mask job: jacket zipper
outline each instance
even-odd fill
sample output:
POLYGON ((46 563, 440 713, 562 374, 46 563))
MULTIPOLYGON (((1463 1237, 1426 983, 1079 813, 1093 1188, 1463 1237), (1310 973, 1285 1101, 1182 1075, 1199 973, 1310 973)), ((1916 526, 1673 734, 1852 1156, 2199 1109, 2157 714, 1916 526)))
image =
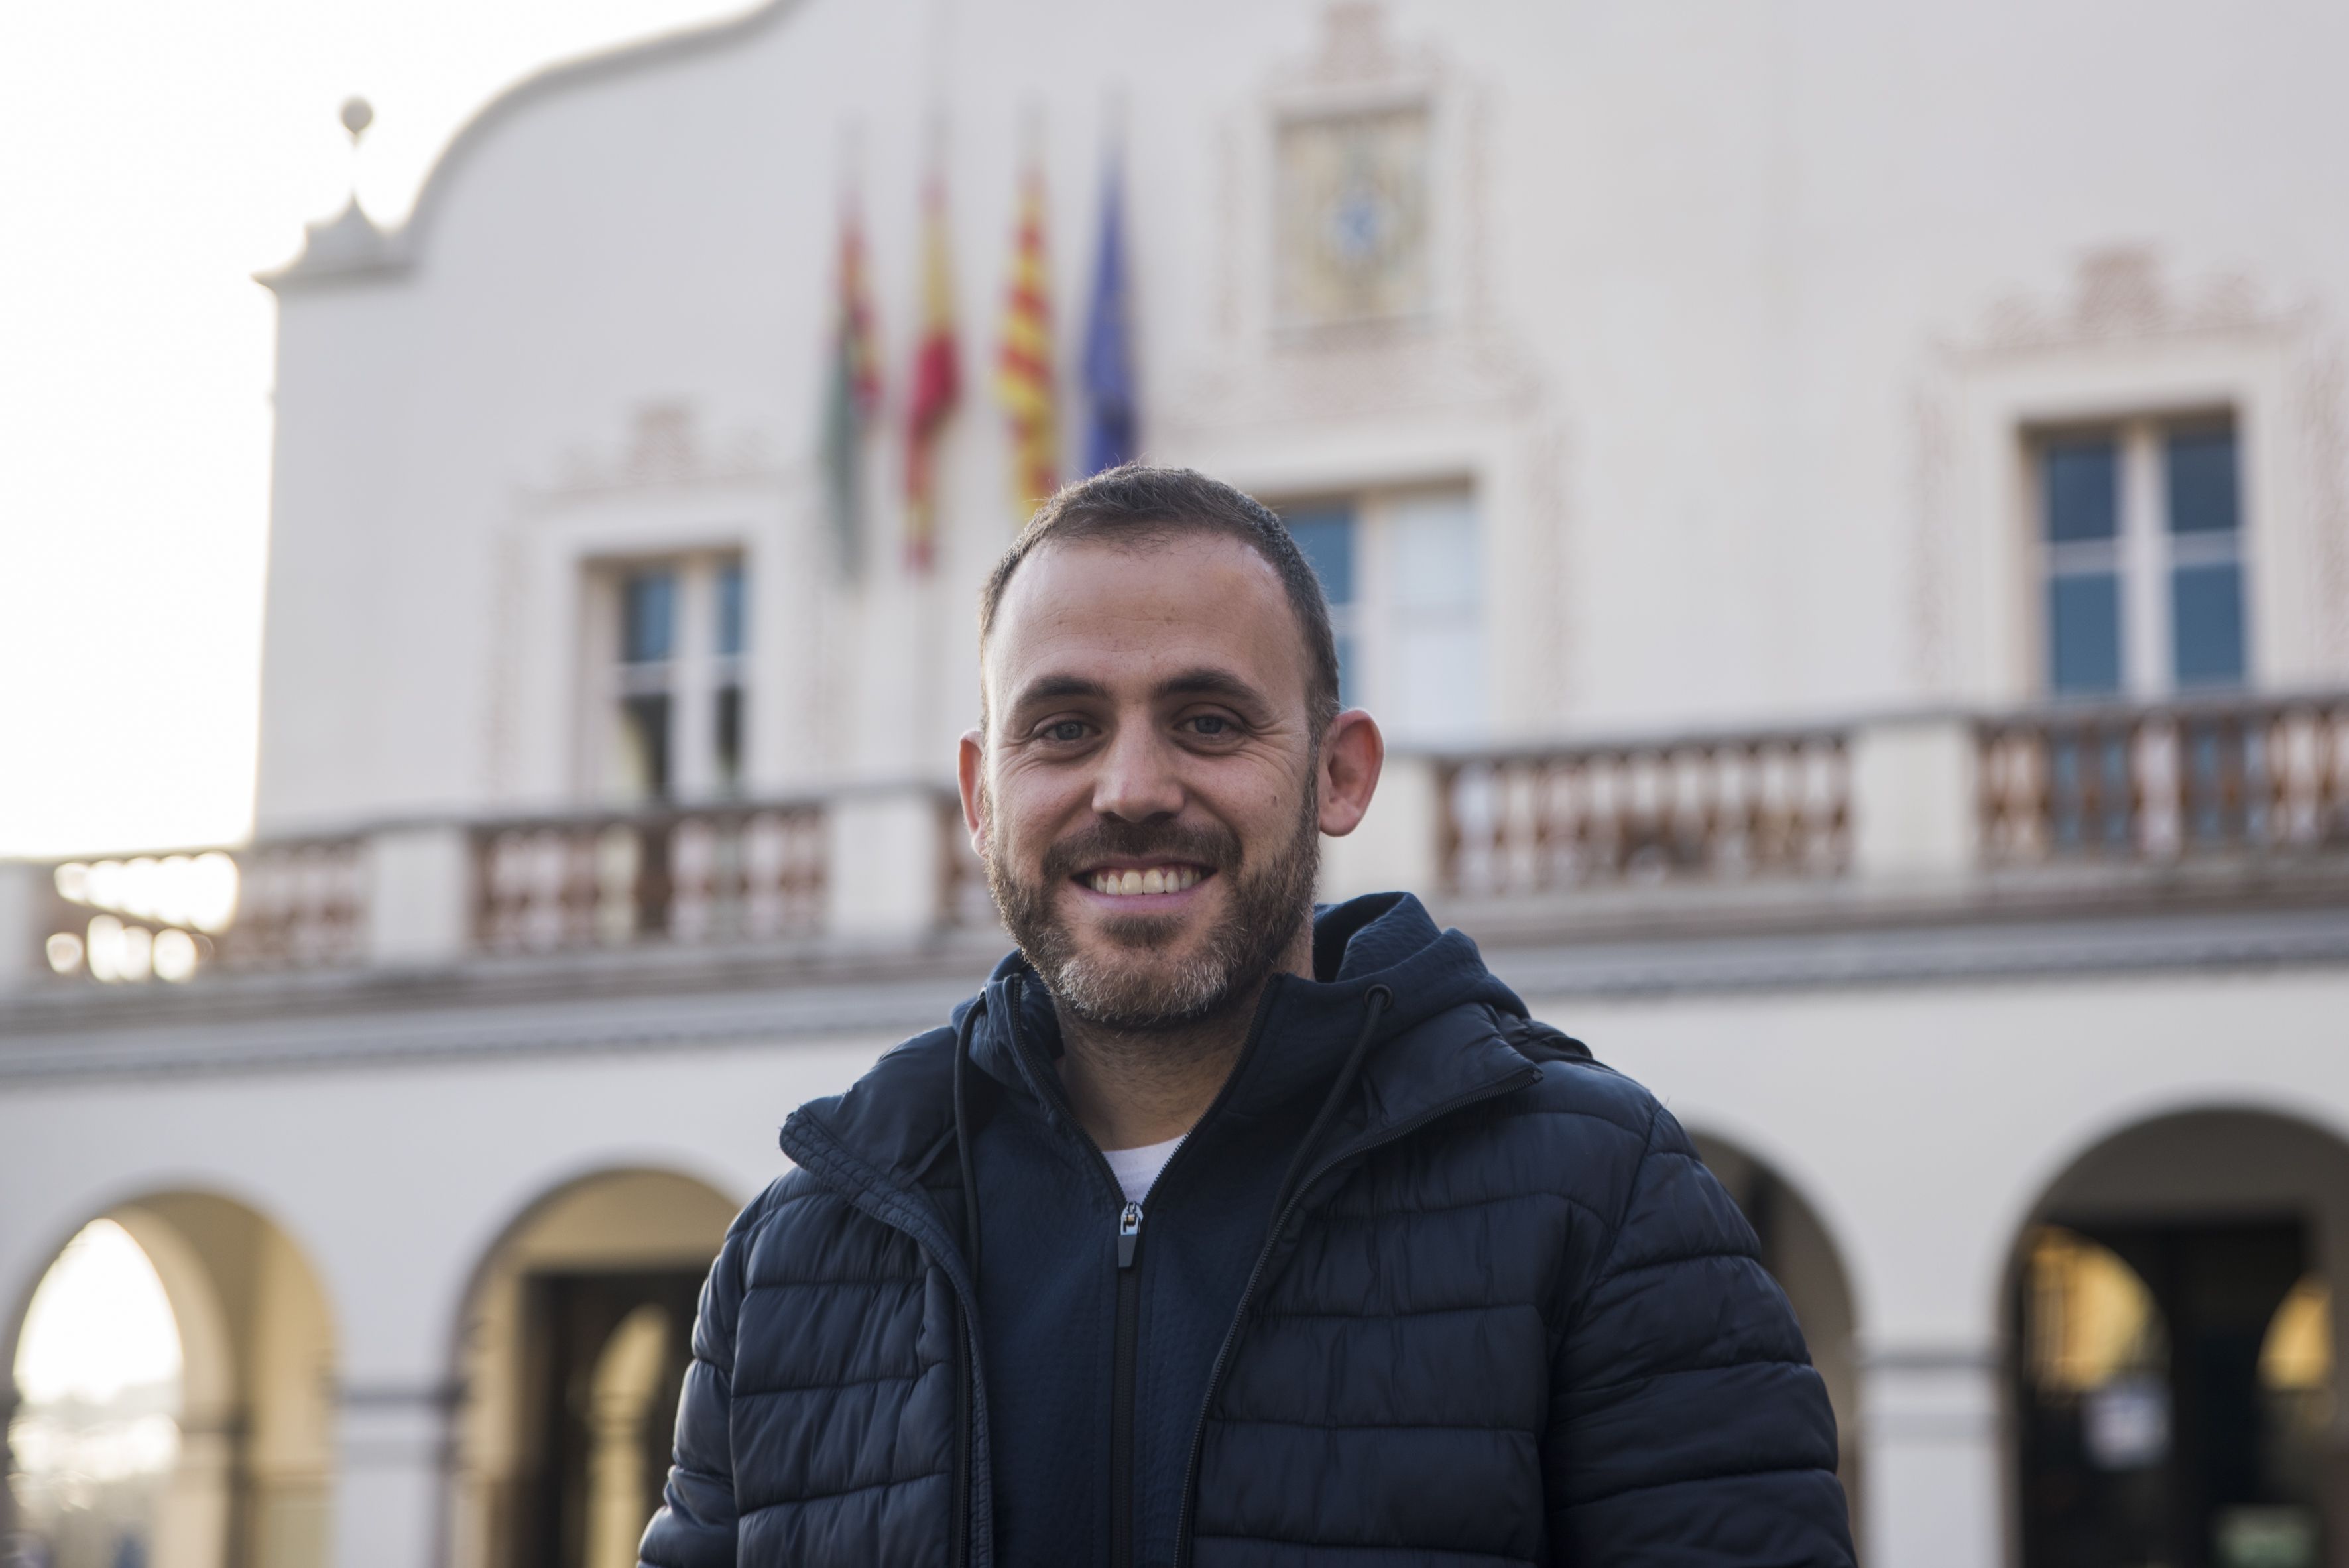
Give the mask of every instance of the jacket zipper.
POLYGON ((1112 1481, 1109 1559, 1113 1568, 1131 1568, 1133 1558, 1135 1385, 1137 1380, 1140 1272, 1136 1265, 1143 1212, 1141 1204, 1128 1201, 1120 1213, 1117 1230, 1117 1269, 1111 1447, 1112 1481))
POLYGON ((1110 1452, 1111 1474, 1109 1563, 1112 1568, 1132 1568, 1133 1561, 1133 1436, 1140 1286, 1138 1262, 1143 1208, 1123 1198, 1123 1189, 1106 1158, 1076 1120, 1050 1063, 1035 1063, 1019 1025, 1021 983, 1016 975, 1008 984, 1012 992, 1008 1023, 1017 1049, 1029 1059, 1030 1074, 1049 1097, 1053 1109, 1078 1131, 1107 1191, 1122 1204, 1116 1222, 1116 1273, 1110 1452))
POLYGON ((1285 1202, 1265 1239, 1212 1367, 1210 1379, 1196 1418, 1185 1472, 1174 1561, 1176 1568, 1189 1568, 1196 1490, 1206 1429, 1243 1328, 1253 1308, 1278 1242, 1311 1189, 1336 1166, 1406 1137, 1435 1119, 1530 1086, 1540 1076, 1538 1068, 1530 1068, 1433 1107, 1372 1138, 1351 1144, 1314 1165, 1285 1202))
MULTIPOLYGON (((1028 1061, 1030 1075, 1049 1098, 1056 1112, 1079 1130, 1108 1191, 1121 1202, 1116 1227, 1116 1300, 1113 1337, 1111 1440, 1110 1568, 1132 1568, 1134 1562, 1134 1439, 1141 1273, 1139 1266, 1143 1205, 1128 1200, 1101 1149, 1079 1127, 1061 1090, 1057 1073, 1033 1060, 1019 1024, 1021 981, 1015 975, 1007 984, 1012 993, 1008 1023, 1015 1047, 1028 1061)), ((1260 998, 1245 1044, 1216 1098, 1196 1125, 1205 1126, 1221 1108, 1253 1053, 1280 980, 1275 975, 1260 998)), ((1153 1183, 1152 1193, 1191 1146, 1187 1137, 1153 1183)))

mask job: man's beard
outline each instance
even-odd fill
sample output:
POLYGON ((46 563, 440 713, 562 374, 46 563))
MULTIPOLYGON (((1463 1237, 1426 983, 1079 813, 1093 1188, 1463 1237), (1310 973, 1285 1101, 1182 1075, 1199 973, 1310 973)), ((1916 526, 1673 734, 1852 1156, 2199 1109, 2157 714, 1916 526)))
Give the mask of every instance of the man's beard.
POLYGON ((1009 932, 1059 1004, 1085 1023, 1120 1034, 1161 1031, 1199 1024, 1252 995, 1284 956, 1310 913, 1319 860, 1318 800, 1309 788, 1296 830, 1273 857, 1254 867, 1245 862, 1237 836, 1227 830, 1105 819, 1046 851, 1039 882, 1023 881, 1010 863, 999 820, 990 837, 986 869, 989 890, 1009 932), (1227 885, 1226 908, 1196 952, 1168 967, 1145 961, 1177 932, 1185 917, 1172 914, 1112 915, 1102 923, 1104 951, 1083 951, 1057 899, 1078 872, 1121 856, 1173 860, 1210 868, 1227 885), (1121 962, 1126 954, 1145 962, 1121 962))

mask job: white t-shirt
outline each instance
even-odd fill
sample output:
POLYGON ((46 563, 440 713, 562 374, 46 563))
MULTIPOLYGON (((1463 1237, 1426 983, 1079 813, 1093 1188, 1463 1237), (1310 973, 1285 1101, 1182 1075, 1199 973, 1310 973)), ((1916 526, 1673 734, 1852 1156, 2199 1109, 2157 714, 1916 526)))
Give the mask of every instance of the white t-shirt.
POLYGON ((1180 1135, 1165 1141, 1133 1149, 1102 1150, 1105 1157, 1129 1203, 1142 1203, 1173 1154, 1187 1135, 1180 1135))

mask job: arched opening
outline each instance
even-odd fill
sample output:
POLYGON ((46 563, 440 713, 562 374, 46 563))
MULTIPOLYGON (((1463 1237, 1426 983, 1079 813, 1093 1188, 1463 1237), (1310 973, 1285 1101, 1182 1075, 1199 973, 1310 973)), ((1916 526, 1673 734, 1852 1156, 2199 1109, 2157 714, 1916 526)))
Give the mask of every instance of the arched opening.
POLYGON ((2261 1111, 2216 1109, 2169 1116, 2118 1132, 2085 1154, 2053 1183, 2025 1224, 2012 1272, 2008 1305, 2015 1534, 2023 1568, 2318 1568, 2344 1552, 2344 1455, 2333 1284, 2349 1248, 2349 1144, 2309 1125, 2261 1111))
POLYGON ((1724 1140, 1703 1132, 1691 1134, 1702 1161, 1736 1202, 1757 1234, 1763 1261, 1788 1297, 1833 1407, 1840 1444, 1838 1470, 1857 1533, 1862 1508, 1861 1446, 1857 1432, 1858 1373, 1856 1313, 1847 1274, 1839 1252, 1816 1210, 1769 1164, 1724 1140))
POLYGON ((68 1568, 324 1568, 332 1473, 334 1334, 324 1294, 306 1261, 284 1232, 245 1205, 211 1194, 175 1191, 121 1205, 87 1224, 63 1248, 28 1295, 13 1346, 6 1500, 7 1560, 68 1568))
POLYGON ((699 1289, 739 1205, 692 1177, 660 1171, 607 1172, 570 1183, 530 1209, 485 1258, 468 1300, 460 1346, 451 1568, 634 1568, 636 1544, 660 1498, 699 1289))
POLYGON ((178 1457, 182 1397, 181 1337, 168 1298, 150 1260, 119 1224, 100 1218, 78 1232, 45 1274, 27 1308, 13 1361, 15 1407, 7 1431, 14 1529, 5 1562, 45 1562, 57 1568, 111 1568, 119 1562, 150 1562, 167 1487, 178 1457))

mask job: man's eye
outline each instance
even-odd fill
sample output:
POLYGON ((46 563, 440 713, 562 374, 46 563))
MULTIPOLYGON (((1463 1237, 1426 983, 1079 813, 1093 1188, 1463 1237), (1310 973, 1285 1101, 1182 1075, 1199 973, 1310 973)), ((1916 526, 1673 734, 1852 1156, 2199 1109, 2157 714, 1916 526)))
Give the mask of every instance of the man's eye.
POLYGON ((1066 719, 1046 726, 1042 732, 1042 738, 1062 743, 1073 743, 1084 738, 1087 727, 1081 720, 1066 719))
POLYGON ((1214 715, 1199 715, 1188 721, 1196 733, 1205 736, 1216 737, 1230 733, 1234 727, 1228 717, 1214 715))

